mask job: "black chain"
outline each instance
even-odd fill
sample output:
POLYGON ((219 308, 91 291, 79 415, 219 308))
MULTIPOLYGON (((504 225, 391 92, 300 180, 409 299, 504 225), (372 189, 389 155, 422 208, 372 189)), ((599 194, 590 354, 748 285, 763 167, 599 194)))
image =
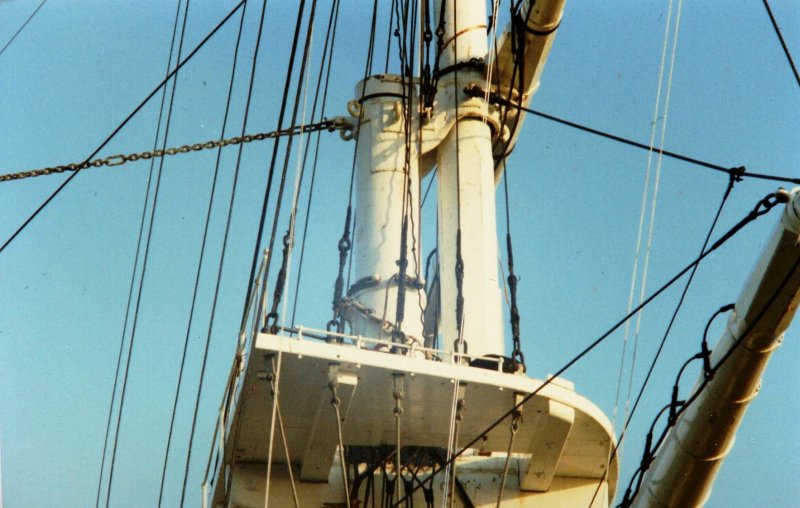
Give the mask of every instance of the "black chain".
POLYGON ((277 333, 278 307, 284 291, 287 272, 288 256, 292 246, 291 235, 291 231, 287 230, 283 238, 282 262, 279 270, 273 295, 273 300, 271 310, 266 316, 265 325, 265 330, 273 334, 277 333))
POLYGON ((520 316, 517 304, 517 286, 519 279, 515 274, 511 235, 507 234, 508 267, 509 273, 507 280, 509 285, 510 299, 510 318, 512 333, 513 345, 512 360, 515 370, 519 364, 525 372, 525 362, 524 355, 521 349, 520 330, 520 316))
POLYGON ((218 140, 214 140, 165 149, 161 149, 131 154, 120 154, 93 160, 13 173, 0 175, 0 182, 17 180, 66 172, 73 172, 89 168, 110 167, 120 166, 128 162, 133 162, 193 152, 275 138, 325 130, 332 131, 338 130, 351 131, 353 127, 350 122, 343 117, 338 117, 333 119, 311 124, 295 126, 286 129, 218 140))
POLYGON ((343 233, 338 243, 339 257, 339 268, 337 277, 335 281, 333 300, 332 303, 333 317, 327 324, 327 330, 331 331, 335 328, 338 333, 343 333, 344 329, 344 322, 341 315, 341 305, 344 288, 344 270, 348 255, 352 245, 350 232, 352 212, 352 206, 348 205, 343 233))
POLYGON ((468 349, 467 343, 462 336, 462 325, 464 309, 463 283, 464 277, 464 263, 461 251, 461 231, 459 227, 457 233, 456 256, 455 272, 457 293, 456 302, 456 319, 457 337, 455 340, 454 351, 468 354, 468 349), (460 345, 463 345, 463 351, 461 351, 460 345))
POLYGON ((397 284, 398 288, 397 292, 396 321, 392 337, 393 342, 401 342, 403 339, 401 330, 404 318, 405 306, 405 296, 406 275, 408 263, 407 254, 407 243, 408 215, 406 214, 403 219, 401 231, 401 254, 399 259, 396 263, 399 269, 397 280, 397 284))

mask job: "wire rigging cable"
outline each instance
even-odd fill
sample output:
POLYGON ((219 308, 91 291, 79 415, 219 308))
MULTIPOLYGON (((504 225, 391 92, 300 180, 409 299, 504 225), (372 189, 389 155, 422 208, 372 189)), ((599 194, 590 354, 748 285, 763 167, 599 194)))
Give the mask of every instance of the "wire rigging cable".
MULTIPOLYGON (((296 173, 289 228, 284 238, 284 258, 277 280, 272 314, 276 312, 278 303, 281 298, 285 281, 288 277, 294 240, 295 224, 300 188, 305 160, 301 152, 298 152, 296 173)), ((275 419, 277 418, 283 444, 296 505, 298 504, 289 457, 287 438, 284 431, 280 407, 279 376, 276 376, 272 387, 273 396, 272 419, 270 427, 270 440, 267 459, 267 466, 265 496, 265 506, 269 506, 269 497, 275 426, 275 419)), ((292 121, 295 121, 301 93, 303 93, 303 111, 302 118, 305 120, 307 102, 309 73, 304 82, 303 77, 310 58, 314 23, 316 8, 316 0, 313 0, 310 12, 302 64, 297 86, 297 94, 295 98, 295 108, 292 121)), ((285 155, 284 174, 281 185, 281 191, 283 190, 286 171, 291 152, 291 139, 285 155)), ((278 221, 280 209, 280 197, 276 208, 273 229, 273 234, 278 221)), ((288 301, 284 300, 282 327, 285 323, 288 301)), ((282 352, 278 352, 278 366, 282 360, 282 352)), ((279 366, 276 371, 280 372, 279 366)))
MULTIPOLYGON (((783 190, 768 195, 758 202, 751 212, 733 226, 707 249, 682 269, 648 297, 645 301, 619 320, 584 348, 570 360, 544 381, 539 387, 524 397, 514 406, 477 434, 445 463, 437 469, 432 470, 430 478, 444 470, 466 451, 471 448, 480 440, 494 429, 514 412, 522 407, 535 396, 592 351, 620 328, 625 322, 633 317, 643 308, 651 303, 707 257, 722 246, 746 226, 769 212, 779 204, 788 202, 789 194, 783 190)), ((393 506, 399 506, 406 498, 402 498, 393 506)))
MULTIPOLYGON (((666 132, 669 105, 682 6, 682 1, 679 0, 674 30, 669 72, 663 115, 661 115, 661 101, 668 44, 672 27, 673 0, 669 0, 668 5, 662 47, 656 96, 651 124, 649 145, 637 235, 628 301, 627 312, 632 309, 635 289, 639 284, 639 304, 645 298, 656 213, 663 157, 659 152, 663 149, 666 132), (645 213, 649 197, 648 193, 656 136, 659 126, 659 118, 661 118, 660 126, 661 134, 658 159, 650 206, 650 215, 643 267, 641 273, 641 282, 639 282, 639 265, 644 227, 645 213)), ((629 371, 628 388, 625 404, 624 420, 627 419, 630 403, 631 388, 635 371, 641 325, 644 312, 639 312, 636 317, 633 347, 629 371)), ((631 321, 628 321, 625 326, 619 376, 614 406, 613 421, 615 429, 621 385, 623 365, 625 361, 631 321)))
MULTIPOLYGON (((339 0, 332 0, 325 42, 321 59, 315 96, 311 114, 312 121, 316 118, 317 102, 320 96, 320 89, 324 78, 324 86, 319 114, 319 118, 324 118, 327 101, 338 23, 339 5, 339 0)), ((302 236, 300 244, 300 252, 291 319, 290 328, 294 327, 301 283, 306 242, 311 213, 311 205, 313 199, 321 137, 318 133, 315 143, 311 174, 302 236)), ((303 159, 303 171, 305 171, 305 165, 311 143, 310 138, 306 144, 303 159)))
MULTIPOLYGON (((196 428, 197 418, 207 362, 208 350, 215 320, 223 267, 226 255, 233 209, 238 187, 238 178, 240 173, 243 145, 238 145, 237 155, 222 245, 210 315, 202 364, 195 400, 195 404, 184 470, 181 498, 181 507, 184 502, 190 464, 192 447, 196 428)), ((250 73, 241 131, 242 135, 246 132, 249 116, 259 52, 261 46, 266 7, 266 0, 263 0, 250 73)), ((253 274, 250 275, 248 290, 248 296, 252 287, 253 274)), ((241 321, 245 322, 244 315, 241 321)))
POLYGON ((783 37, 779 27, 770 7, 768 0, 763 0, 763 3, 768 14, 773 27, 782 47, 785 56, 790 66, 798 86, 800 86, 800 75, 789 50, 783 37))
POLYGON ((43 7, 47 0, 42 0, 42 1, 18 29, 0 50, 0 58, 3 54, 11 45, 28 24, 36 15, 42 7, 43 7))
MULTIPOLYGON (((651 150, 648 145, 564 119, 523 106, 497 94, 491 92, 489 101, 500 106, 514 107, 531 114, 554 122, 631 146, 645 150, 651 150)), ((727 174, 733 174, 746 178, 751 178, 795 184, 800 186, 800 178, 751 172, 742 167, 727 167, 708 162, 671 151, 658 149, 659 154, 727 174)), ((481 97, 486 92, 479 87, 470 86, 465 89, 465 93, 474 97, 481 97)))
MULTIPOLYGON (((625 415, 623 426, 620 436, 613 448, 609 457, 609 461, 621 447, 627 430, 639 405, 647 385, 653 373, 677 317, 682 307, 699 265, 695 265, 692 269, 682 291, 675 309, 672 314, 669 322, 655 354, 651 362, 644 380, 639 390, 630 413, 625 415)), ((717 211, 708 231, 703 244, 700 250, 701 253, 705 251, 718 222, 728 198, 737 180, 731 176, 717 211)), ((603 480, 601 480, 594 495, 597 495, 603 480)))
POLYGON ((705 329, 702 347, 703 351, 686 362, 679 373, 676 383, 673 387, 672 400, 655 419, 648 437, 642 462, 640 467, 634 474, 622 502, 617 507, 628 507, 635 498, 641 485, 644 474, 655 457, 654 453, 665 439, 670 428, 674 426, 681 414, 689 408, 694 401, 698 398, 713 379, 715 374, 737 350, 764 316, 789 282, 795 276, 800 265, 800 259, 798 259, 787 273, 786 277, 782 280, 753 321, 741 334, 714 366, 710 365, 709 358, 710 352, 707 348, 706 336, 712 320, 719 314, 734 309, 734 304, 723 306, 713 315, 705 329), (677 401, 678 382, 684 369, 693 359, 704 359, 704 373, 703 380, 686 401, 677 401), (652 446, 652 432, 656 422, 665 409, 669 409, 670 413, 667 427, 663 431, 661 437, 652 446), (635 490, 631 493, 631 487, 638 474, 638 481, 635 490))
MULTIPOLYGON (((351 221, 353 217, 352 205, 356 168, 358 149, 360 141, 360 136, 355 136, 355 143, 351 165, 348 194, 348 204, 346 209, 342 235, 338 242, 339 260, 338 273, 334 283, 332 306, 333 316, 326 326, 331 331, 335 326, 338 333, 344 332, 344 320, 341 314, 341 304, 344 288, 344 269, 352 244, 351 233, 351 221)), ((370 35, 360 94, 360 98, 365 96, 367 79, 372 73, 375 45, 378 5, 378 0, 373 1, 370 35)), ((363 118, 363 106, 359 111, 357 124, 354 132, 359 132, 363 118)), ((349 282, 349 269, 348 271, 348 284, 349 282)))
MULTIPOLYGON (((179 63, 165 79, 160 82, 125 118, 84 161, 84 163, 92 160, 122 129, 168 82, 185 64, 193 58, 196 54, 227 22, 244 4, 247 0, 240 0, 228 13, 198 44, 187 56, 184 60, 179 63)), ((10 236, 0 247, 0 254, 33 220, 77 175, 80 171, 76 171, 61 183, 10 236)))
MULTIPOLYGON (((113 412, 115 404, 121 363, 131 310, 135 285, 136 275, 138 269, 145 223, 147 215, 147 205, 149 201, 152 179, 156 160, 151 160, 142 210, 136 246, 136 251, 130 280, 124 320, 120 338, 111 399, 109 404, 103 448, 101 458, 101 464, 98 479, 95 507, 99 508, 102 485, 102 481, 104 472, 113 412)), ((177 2, 167 66, 165 73, 169 74, 171 66, 178 25, 181 3, 177 2)), ((158 145, 160 137, 163 115, 166 98, 166 88, 163 88, 156 128, 154 143, 154 150, 158 145)))
MULTIPOLYGON (((245 294, 245 302, 252 286, 259 257, 272 188, 280 143, 280 137, 274 140, 271 158, 268 168, 266 187, 262 200, 262 205, 253 253, 250 273, 248 279, 249 285, 245 294)), ((292 44, 278 118, 277 129, 280 130, 283 126, 288 100, 288 96, 296 58, 299 39, 305 6, 305 0, 301 0, 298 9, 292 44)), ((269 251, 273 253, 276 223, 274 222, 269 243, 269 251)), ((285 177, 283 173, 279 192, 278 203, 275 209, 277 218, 285 177)), ((272 256, 267 259, 265 274, 269 275, 272 256)), ((248 309, 243 308, 243 321, 248 309)), ((262 10, 262 23, 264 10, 267 2, 262 10)), ((289 137, 290 144, 293 137, 289 137)), ((302 73, 299 81, 302 82, 302 73)), ((295 114, 297 105, 295 103, 295 114)))
MULTIPOLYGON (((113 477, 118 447, 118 443, 124 409, 124 404, 127 391, 128 381, 133 350, 139 318, 144 285, 146 276, 153 230, 156 218, 164 159, 162 158, 159 163, 154 190, 143 261, 140 276, 127 357, 124 373, 112 452, 106 495, 106 506, 109 505, 113 484, 113 477)), ((166 146, 168 141, 177 86, 177 72, 173 72, 174 77, 167 110, 162 146, 166 146)), ((180 62, 182 53, 190 4, 190 0, 187 0, 183 12, 183 16, 178 45, 176 62, 180 62)), ((180 10, 180 0, 179 0, 178 10, 180 10)))
MULTIPOLYGON (((255 250, 244 303, 242 322, 245 322, 248 309, 247 300, 254 282, 254 278, 267 213, 277 158, 280 138, 276 138, 273 149, 269 167, 265 192, 263 196, 262 207, 255 245, 255 250)), ((286 110, 287 102, 294 66, 305 6, 305 0, 301 0, 298 10, 295 26, 291 52, 289 60, 278 121, 278 130, 282 127, 286 110)), ((268 252, 272 252, 280 205, 280 196, 283 190, 286 165, 283 173, 272 231, 268 252)), ((257 51, 253 60, 253 70, 249 87, 247 104, 243 126, 243 131, 246 126, 253 86, 253 79, 257 62, 257 51)), ((263 30, 266 7, 266 0, 263 0, 257 47, 259 47, 263 30)), ((279 394, 279 386, 281 362, 281 355, 279 355, 277 365, 277 377, 275 385, 276 395, 276 401, 279 394)), ((305 64, 304 58, 298 82, 298 93, 302 87, 305 64)), ((264 273, 266 278, 269 273, 272 256, 266 259, 264 273)), ((238 425, 233 434, 233 443, 234 449, 238 440, 240 427, 238 425)), ((271 428, 270 435, 274 435, 275 408, 273 404, 271 428)), ((317 4, 314 0, 309 25, 309 38, 313 23, 313 10, 317 4)), ((258 309, 262 309, 266 294, 266 286, 263 291, 258 309)), ((260 311, 254 323, 254 328, 258 328, 259 323, 263 318, 260 311)), ((267 462, 267 480, 271 472, 271 460, 267 462)), ((296 100, 293 115, 294 122, 298 105, 296 100)), ((255 348, 255 340, 250 343, 250 349, 255 348)), ((305 51, 309 48, 307 39, 305 51)), ((290 154, 287 148, 287 159, 290 154)), ((239 161, 242 156, 239 152, 239 161)), ((215 305, 217 299, 215 294, 215 305)), ((211 331, 209 326, 209 336, 211 331)))
MULTIPOLYGON (((456 118, 454 129, 456 149, 455 168, 448 168, 455 171, 456 216, 457 228, 456 235, 455 270, 456 294, 455 316, 456 336, 453 351, 457 353, 467 353, 467 345, 463 338, 464 304, 463 290, 464 264, 462 254, 460 158, 461 154, 459 147, 460 138, 459 134, 458 103, 456 102, 456 118)), ((452 507, 456 478, 456 466, 455 462, 458 455, 454 453, 458 446, 459 423, 462 417, 465 387, 461 385, 460 378, 456 377, 454 382, 449 422, 448 443, 444 469, 445 473, 443 485, 444 493, 442 505, 452 507)), ((454 90, 459 91, 458 78, 458 43, 457 39, 458 27, 458 4, 455 0, 452 4, 453 12, 453 34, 454 90)), ((443 49, 443 42, 446 2, 442 1, 441 5, 440 24, 437 34, 438 39, 437 44, 439 54, 443 49)), ((406 497, 411 496, 416 489, 412 489, 411 493, 406 493, 406 497)), ((443 174, 441 170, 439 174, 441 179, 443 174)))
MULTIPOLYGON (((290 224, 284 236, 284 249, 282 262, 275 285, 272 310, 265 321, 265 326, 270 326, 268 322, 270 315, 273 319, 273 326, 277 324, 277 310, 283 294, 287 277, 290 258, 294 242, 294 225, 297 209, 297 185, 290 213, 290 224)), ((305 101, 301 100, 304 89, 307 94, 307 71, 310 52, 317 4, 317 0, 312 0, 297 83, 291 121, 292 125, 297 121, 297 117, 301 104, 303 105, 303 113, 305 116, 305 101)), ((273 249, 280 217, 283 198, 293 145, 294 136, 289 136, 288 138, 277 196, 268 250, 273 249)), ((303 8, 302 1, 298 19, 302 18, 303 8)), ((269 268, 269 261, 266 267, 269 268)))
MULTIPOLYGON (((195 312, 200 283, 200 279, 204 263, 210 222, 215 199, 222 152, 222 146, 217 151, 210 193, 196 272, 194 285, 179 369, 169 427, 167 441, 165 448, 158 502, 159 508, 162 504, 168 462, 171 446, 178 403, 180 396, 191 330, 195 312)), ((233 53, 226 103, 221 129, 220 137, 224 138, 232 101, 237 62, 246 11, 246 4, 241 12, 235 47, 233 53)))

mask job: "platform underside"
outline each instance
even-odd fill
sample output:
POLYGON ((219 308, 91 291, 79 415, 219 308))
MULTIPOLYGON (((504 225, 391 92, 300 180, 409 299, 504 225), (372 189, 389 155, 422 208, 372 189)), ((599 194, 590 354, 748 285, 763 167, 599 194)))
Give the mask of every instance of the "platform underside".
MULTIPOLYGON (((338 429, 331 389, 333 384, 340 399, 342 441, 347 449, 396 449, 397 437, 395 412, 397 391, 401 391, 400 444, 403 451, 417 448, 446 451, 453 422, 454 399, 463 399, 463 418, 459 421, 456 451, 478 437, 468 457, 458 463, 459 475, 489 474, 496 487, 510 439, 510 417, 491 427, 512 409, 517 401, 541 387, 542 381, 519 375, 335 343, 259 333, 246 370, 231 429, 226 445, 226 461, 234 467, 222 468, 216 482, 215 504, 225 499, 224 488, 226 471, 264 471, 269 461, 274 465, 277 483, 288 462, 295 472, 295 482, 324 482, 341 484, 337 455, 338 429), (280 413, 288 452, 288 461, 279 424, 272 425, 274 400, 271 381, 279 395, 275 414, 280 413), (237 434, 234 451, 232 435, 237 434)), ((556 379, 525 403, 511 453, 515 454, 506 489, 522 494, 555 492, 559 485, 604 484, 604 507, 613 496, 617 477, 617 461, 608 459, 614 441, 607 418, 589 401, 575 393, 568 382, 556 379)), ((556 506, 538 503, 519 506, 556 506)))

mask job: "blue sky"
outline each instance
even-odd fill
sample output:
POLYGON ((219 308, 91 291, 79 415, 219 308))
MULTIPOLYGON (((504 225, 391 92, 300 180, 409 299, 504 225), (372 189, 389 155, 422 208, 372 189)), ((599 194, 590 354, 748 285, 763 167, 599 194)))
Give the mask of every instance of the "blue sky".
MULTIPOLYGON (((125 311, 149 166, 141 162, 113 169, 86 170, 0 255, 0 428, 4 506, 88 506, 95 500, 107 410, 125 311)), ((527 118, 521 142, 509 162, 510 207, 525 355, 530 376, 551 374, 625 313, 647 153, 535 118, 527 118)), ((166 67, 175 3, 150 0, 137 2, 50 0, 0 59, 0 173, 83 160, 162 78, 166 67)), ((799 173, 800 94, 761 1, 687 2, 683 5, 665 148, 719 164, 796 177, 799 173)), ((165 162, 135 342, 111 500, 113 506, 151 506, 157 498, 166 437, 212 177, 214 152, 178 156, 165 162)), ((640 2, 569 2, 534 108, 646 143, 653 113, 667 2, 649 0, 640 2)), ((794 505, 800 493, 796 478, 800 468, 800 411, 789 397, 800 388, 800 335, 796 324, 777 351, 707 506, 794 505)), ((638 462, 647 426, 668 397, 678 367, 696 351, 707 318, 720 306, 734 300, 779 214, 773 213, 749 227, 702 264, 624 445, 621 481, 626 483, 638 462)), ((199 504, 199 487, 219 399, 234 350, 271 146, 265 142, 245 148, 215 323, 189 482, 190 504, 199 504)), ((728 180, 726 176, 684 163, 664 159, 647 287, 656 288, 696 256, 728 180)), ((328 319, 353 146, 328 133, 324 137, 297 322, 321 328, 328 319)), ((236 31, 230 23, 180 72, 168 146, 219 138, 236 31)), ((167 475, 167 505, 177 504, 203 346, 206 337, 235 154, 225 151, 187 359, 186 386, 178 406, 177 433, 167 475)), ((276 123, 296 2, 270 0, 248 132, 272 131, 276 123)), ((328 115, 343 114, 365 57, 370 2, 356 1, 344 5, 328 115)), ((622 338, 619 333, 564 375, 609 415, 613 414, 622 338)), ((63 179, 63 175, 0 184, 0 239, 4 240, 63 179)), ((680 293, 672 289, 645 310, 633 386, 637 389, 680 293)), ((101 152, 106 155, 152 149, 159 105, 155 99, 101 152)), ((229 135, 240 129, 259 8, 248 6, 229 135)), ((735 186, 717 231, 725 231, 777 185, 749 179, 735 186)), ((232 6, 232 2, 194 2, 189 11, 185 48, 192 48, 232 6)), ((771 4, 792 54, 800 55, 800 2, 774 0, 771 4)), ((4 44, 40 2, 19 0, 0 2, 0 44, 4 44)), ((423 211, 423 253, 431 249, 435 199, 423 211)), ((385 27, 379 24, 379 55, 385 50, 385 27)), ((320 0, 320 26, 330 3, 320 0)), ((317 56, 324 39, 320 30, 314 40, 317 56)))

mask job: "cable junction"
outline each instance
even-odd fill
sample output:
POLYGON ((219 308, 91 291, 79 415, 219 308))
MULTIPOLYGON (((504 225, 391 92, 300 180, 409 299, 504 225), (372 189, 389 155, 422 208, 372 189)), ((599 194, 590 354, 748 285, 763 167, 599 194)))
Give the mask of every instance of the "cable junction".
MULTIPOLYGON (((794 178, 786 176, 749 172, 743 167, 727 167, 704 161, 675 152, 649 146, 645 144, 564 119, 526 107, 516 102, 510 100, 492 91, 489 95, 489 102, 496 105, 515 108, 530 114, 543 118, 580 130, 631 146, 653 152, 654 151, 661 155, 732 175, 740 179, 744 177, 782 182, 800 185, 800 178, 794 178)), ((464 89, 465 94, 472 97, 484 97, 486 92, 478 86, 472 85, 464 89)))

